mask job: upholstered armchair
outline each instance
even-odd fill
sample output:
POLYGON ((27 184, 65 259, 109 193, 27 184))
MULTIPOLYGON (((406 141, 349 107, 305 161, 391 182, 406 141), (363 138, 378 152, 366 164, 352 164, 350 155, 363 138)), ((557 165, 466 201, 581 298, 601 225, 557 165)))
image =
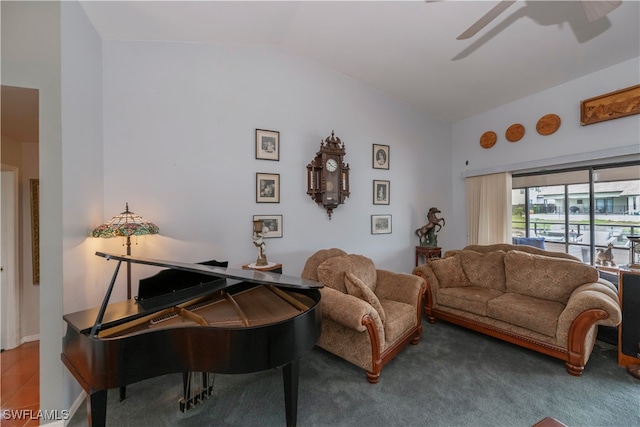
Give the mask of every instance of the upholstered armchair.
POLYGON ((422 279, 414 275, 376 269, 372 260, 361 255, 348 254, 339 248, 319 250, 308 259, 302 273, 303 278, 320 281, 325 286, 321 289, 322 333, 317 345, 359 367, 365 369, 367 378, 370 383, 378 382, 382 367, 387 363, 408 344, 417 344, 422 331, 421 320, 422 299, 426 285, 422 279))

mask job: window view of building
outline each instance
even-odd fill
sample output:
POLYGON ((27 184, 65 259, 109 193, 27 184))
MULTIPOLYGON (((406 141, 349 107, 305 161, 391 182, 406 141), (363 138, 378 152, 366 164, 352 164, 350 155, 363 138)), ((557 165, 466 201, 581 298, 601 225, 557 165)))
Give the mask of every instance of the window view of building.
POLYGON ((640 164, 594 167, 563 172, 514 176, 512 195, 512 232, 514 238, 527 238, 535 244, 548 250, 569 253, 588 263, 598 265, 627 265, 632 261, 631 242, 627 236, 640 235, 640 164), (611 262, 609 254, 613 257, 611 262))

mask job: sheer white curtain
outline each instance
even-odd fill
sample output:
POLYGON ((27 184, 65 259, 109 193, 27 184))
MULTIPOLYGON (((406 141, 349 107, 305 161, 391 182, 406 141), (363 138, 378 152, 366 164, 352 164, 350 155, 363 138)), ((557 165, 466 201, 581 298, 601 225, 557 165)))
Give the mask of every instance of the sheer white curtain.
POLYGON ((511 243, 512 178, 510 172, 500 173, 466 178, 467 217, 468 225, 468 244, 511 243))

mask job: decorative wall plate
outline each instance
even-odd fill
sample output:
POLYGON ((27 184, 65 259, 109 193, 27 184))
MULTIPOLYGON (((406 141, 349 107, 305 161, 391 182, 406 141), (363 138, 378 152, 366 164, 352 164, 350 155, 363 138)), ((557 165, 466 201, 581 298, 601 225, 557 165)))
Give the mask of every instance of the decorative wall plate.
POLYGON ((519 141, 524 135, 525 131, 524 125, 518 123, 514 124, 513 124, 506 130, 505 135, 506 139, 510 142, 515 142, 519 141))
POLYGON ((555 114, 547 114, 539 119, 536 126, 536 129, 539 134, 545 136, 550 135, 557 131, 561 124, 561 120, 559 116, 555 114))
POLYGON ((497 140, 497 136, 495 132, 491 131, 486 131, 488 132, 483 133, 479 141, 481 146, 486 149, 490 148, 494 146, 497 140))

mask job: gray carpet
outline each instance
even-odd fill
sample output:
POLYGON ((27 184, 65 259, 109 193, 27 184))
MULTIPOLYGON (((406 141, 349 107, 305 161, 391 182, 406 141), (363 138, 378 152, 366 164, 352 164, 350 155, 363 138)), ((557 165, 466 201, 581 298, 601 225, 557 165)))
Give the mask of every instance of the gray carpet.
MULTIPOLYGON (((409 346, 384 368, 379 383, 374 385, 368 383, 362 370, 316 347, 301 360, 298 414, 298 426, 529 426, 549 415, 570 426, 640 426, 640 382, 617 365, 617 351, 613 346, 598 341, 582 377, 573 377, 567 374, 563 362, 444 322, 432 325, 423 320, 423 335, 418 346, 409 346)), ((128 396, 124 402, 118 402, 118 390, 110 390, 107 413, 107 426, 285 426, 284 402, 281 369, 252 374, 215 376, 214 397, 185 413, 178 411, 178 400, 181 394, 181 374, 163 376, 131 385, 127 388, 128 396)), ((83 404, 68 425, 72 427, 87 425, 86 408, 83 404)))

